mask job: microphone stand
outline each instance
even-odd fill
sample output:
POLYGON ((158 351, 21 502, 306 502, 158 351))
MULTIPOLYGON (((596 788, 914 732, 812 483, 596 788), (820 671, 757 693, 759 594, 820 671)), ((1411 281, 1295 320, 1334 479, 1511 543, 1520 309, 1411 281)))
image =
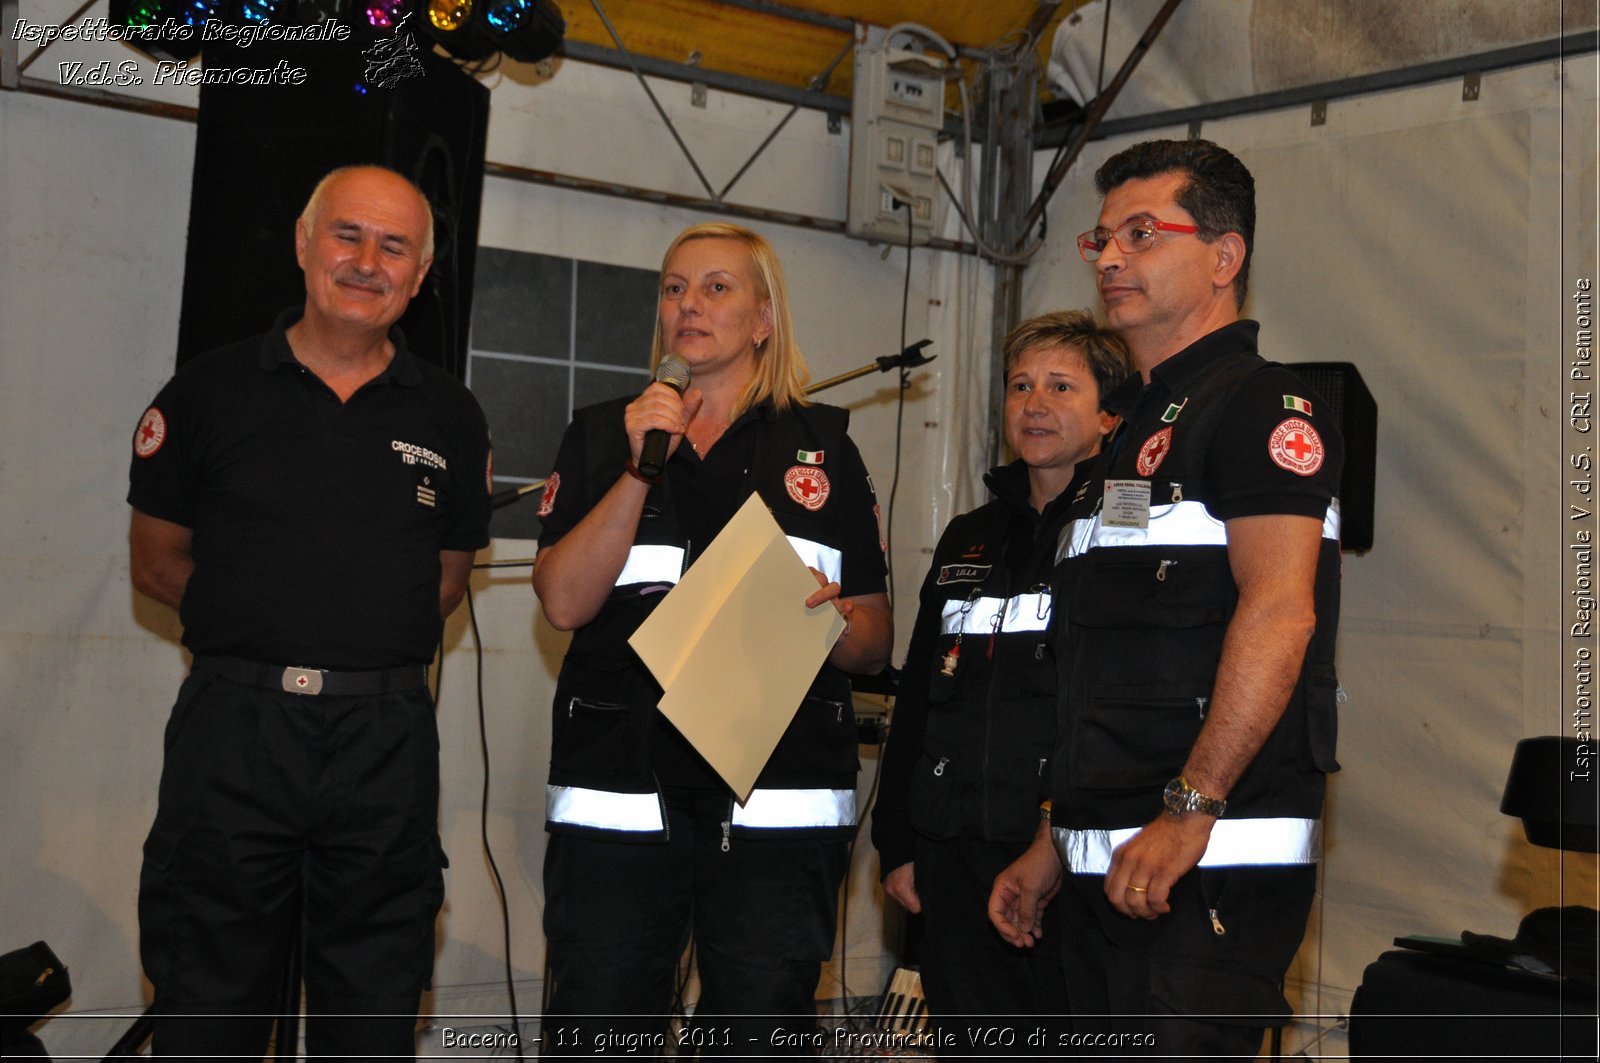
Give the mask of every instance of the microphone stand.
POLYGON ((924 365, 932 361, 938 355, 923 355, 921 351, 932 344, 932 339, 924 339, 906 347, 899 354, 882 356, 865 365, 811 385, 805 389, 805 394, 810 395, 875 372, 888 372, 895 369, 906 370, 924 365))
POLYGON ((491 511, 503 508, 516 502, 526 495, 542 488, 547 483, 546 479, 539 479, 530 483, 496 493, 491 496, 490 505, 491 511))

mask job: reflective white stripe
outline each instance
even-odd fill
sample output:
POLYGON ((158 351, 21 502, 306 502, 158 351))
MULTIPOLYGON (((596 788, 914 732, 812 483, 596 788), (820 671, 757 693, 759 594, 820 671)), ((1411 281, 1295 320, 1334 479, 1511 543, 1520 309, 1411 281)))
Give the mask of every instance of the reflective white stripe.
MULTIPOLYGON (((1058 541, 1057 560, 1080 556, 1095 547, 1112 548, 1150 546, 1227 546, 1226 524, 1212 517, 1202 502, 1185 501, 1177 503, 1151 506, 1148 528, 1113 527, 1102 524, 1102 513, 1097 511, 1093 518, 1073 520, 1064 528, 1058 541)), ((1340 532, 1338 499, 1332 499, 1323 518, 1322 538, 1338 541, 1340 532)))
POLYGON ((788 540, 802 560, 809 566, 822 572, 831 583, 840 581, 842 569, 842 551, 817 542, 787 535, 788 540))
MULTIPOLYGON (((1321 850, 1320 820, 1292 818, 1224 819, 1215 821, 1206 850, 1199 863, 1201 867, 1311 864, 1316 862, 1321 850)), ((1064 866, 1076 874, 1104 874, 1109 871, 1113 850, 1137 834, 1141 828, 1106 830, 1080 830, 1053 827, 1053 839, 1064 866)))
POLYGON ((547 784, 547 819, 551 822, 606 830, 660 832, 665 830, 660 800, 656 793, 625 793, 547 784))
POLYGON ((856 796, 854 790, 808 789, 755 789, 744 806, 734 802, 732 825, 738 827, 759 828, 851 827, 856 824, 856 796))
POLYGON ((685 553, 682 548, 662 545, 634 545, 630 549, 624 568, 615 581, 615 587, 641 583, 663 583, 676 584, 682 575, 685 553))
POLYGON ((966 600, 950 600, 945 602, 942 612, 942 632, 948 636, 959 633, 978 634, 1043 631, 1048 628, 1051 606, 1051 596, 1047 591, 1016 596, 1008 599, 981 597, 972 601, 970 610, 966 600))

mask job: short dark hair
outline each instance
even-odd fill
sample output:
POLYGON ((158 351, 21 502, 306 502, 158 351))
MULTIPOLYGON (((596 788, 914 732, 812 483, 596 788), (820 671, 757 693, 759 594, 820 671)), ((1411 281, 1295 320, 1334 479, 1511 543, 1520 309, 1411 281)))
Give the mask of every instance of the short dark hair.
POLYGON ((1200 229, 1199 237, 1209 243, 1228 231, 1238 233, 1245 243, 1245 256, 1233 283, 1237 305, 1242 307, 1246 296, 1255 222, 1254 180, 1250 172, 1233 154, 1209 140, 1155 140, 1138 143, 1109 158, 1096 173, 1096 187, 1102 196, 1130 180, 1154 177, 1173 172, 1183 172, 1188 179, 1175 198, 1178 205, 1191 215, 1200 229))
POLYGON ((1026 351, 1034 349, 1064 347, 1080 351, 1096 382, 1100 402, 1134 372, 1134 366, 1126 345, 1117 333, 1098 324, 1087 310, 1072 310, 1049 313, 1026 320, 1010 331, 1002 343, 1004 375, 1008 378, 1016 360, 1026 351))

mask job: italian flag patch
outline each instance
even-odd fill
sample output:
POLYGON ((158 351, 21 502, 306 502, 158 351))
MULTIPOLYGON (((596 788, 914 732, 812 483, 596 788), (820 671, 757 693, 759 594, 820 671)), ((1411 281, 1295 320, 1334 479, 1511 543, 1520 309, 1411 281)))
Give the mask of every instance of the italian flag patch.
POLYGON ((1283 395, 1283 404, 1285 409, 1297 412, 1308 416, 1312 415, 1312 405, 1301 397, 1290 395, 1283 395))
POLYGON ((813 452, 802 450, 798 450, 796 460, 801 463, 812 465, 819 465, 823 463, 824 457, 824 451, 819 451, 813 452))

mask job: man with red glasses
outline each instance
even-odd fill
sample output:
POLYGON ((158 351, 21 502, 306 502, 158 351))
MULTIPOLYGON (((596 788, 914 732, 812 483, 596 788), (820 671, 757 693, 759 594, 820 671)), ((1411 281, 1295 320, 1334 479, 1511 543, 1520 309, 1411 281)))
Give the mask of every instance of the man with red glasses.
POLYGON ((1339 575, 1337 486, 1344 448, 1330 408, 1293 373, 1257 355, 1257 322, 1241 319, 1254 227, 1254 179, 1236 157, 1209 141, 1147 141, 1110 158, 1096 175, 1104 200, 1097 227, 1079 237, 1080 255, 1094 267, 1108 319, 1127 342, 1140 373, 1105 401, 1124 421, 1062 535, 1054 587, 1060 710, 1050 821, 1028 852, 996 879, 990 918, 1013 944, 1034 945, 1044 904, 1059 904, 1069 997, 1081 1032, 1154 1035, 1154 1050, 1175 1056, 1256 1055, 1264 1028, 1288 1021, 1281 980, 1301 941, 1315 886, 1325 772, 1336 770, 1334 649, 1339 575), (1095 1015, 1143 1016, 1110 1024, 1095 1015))

